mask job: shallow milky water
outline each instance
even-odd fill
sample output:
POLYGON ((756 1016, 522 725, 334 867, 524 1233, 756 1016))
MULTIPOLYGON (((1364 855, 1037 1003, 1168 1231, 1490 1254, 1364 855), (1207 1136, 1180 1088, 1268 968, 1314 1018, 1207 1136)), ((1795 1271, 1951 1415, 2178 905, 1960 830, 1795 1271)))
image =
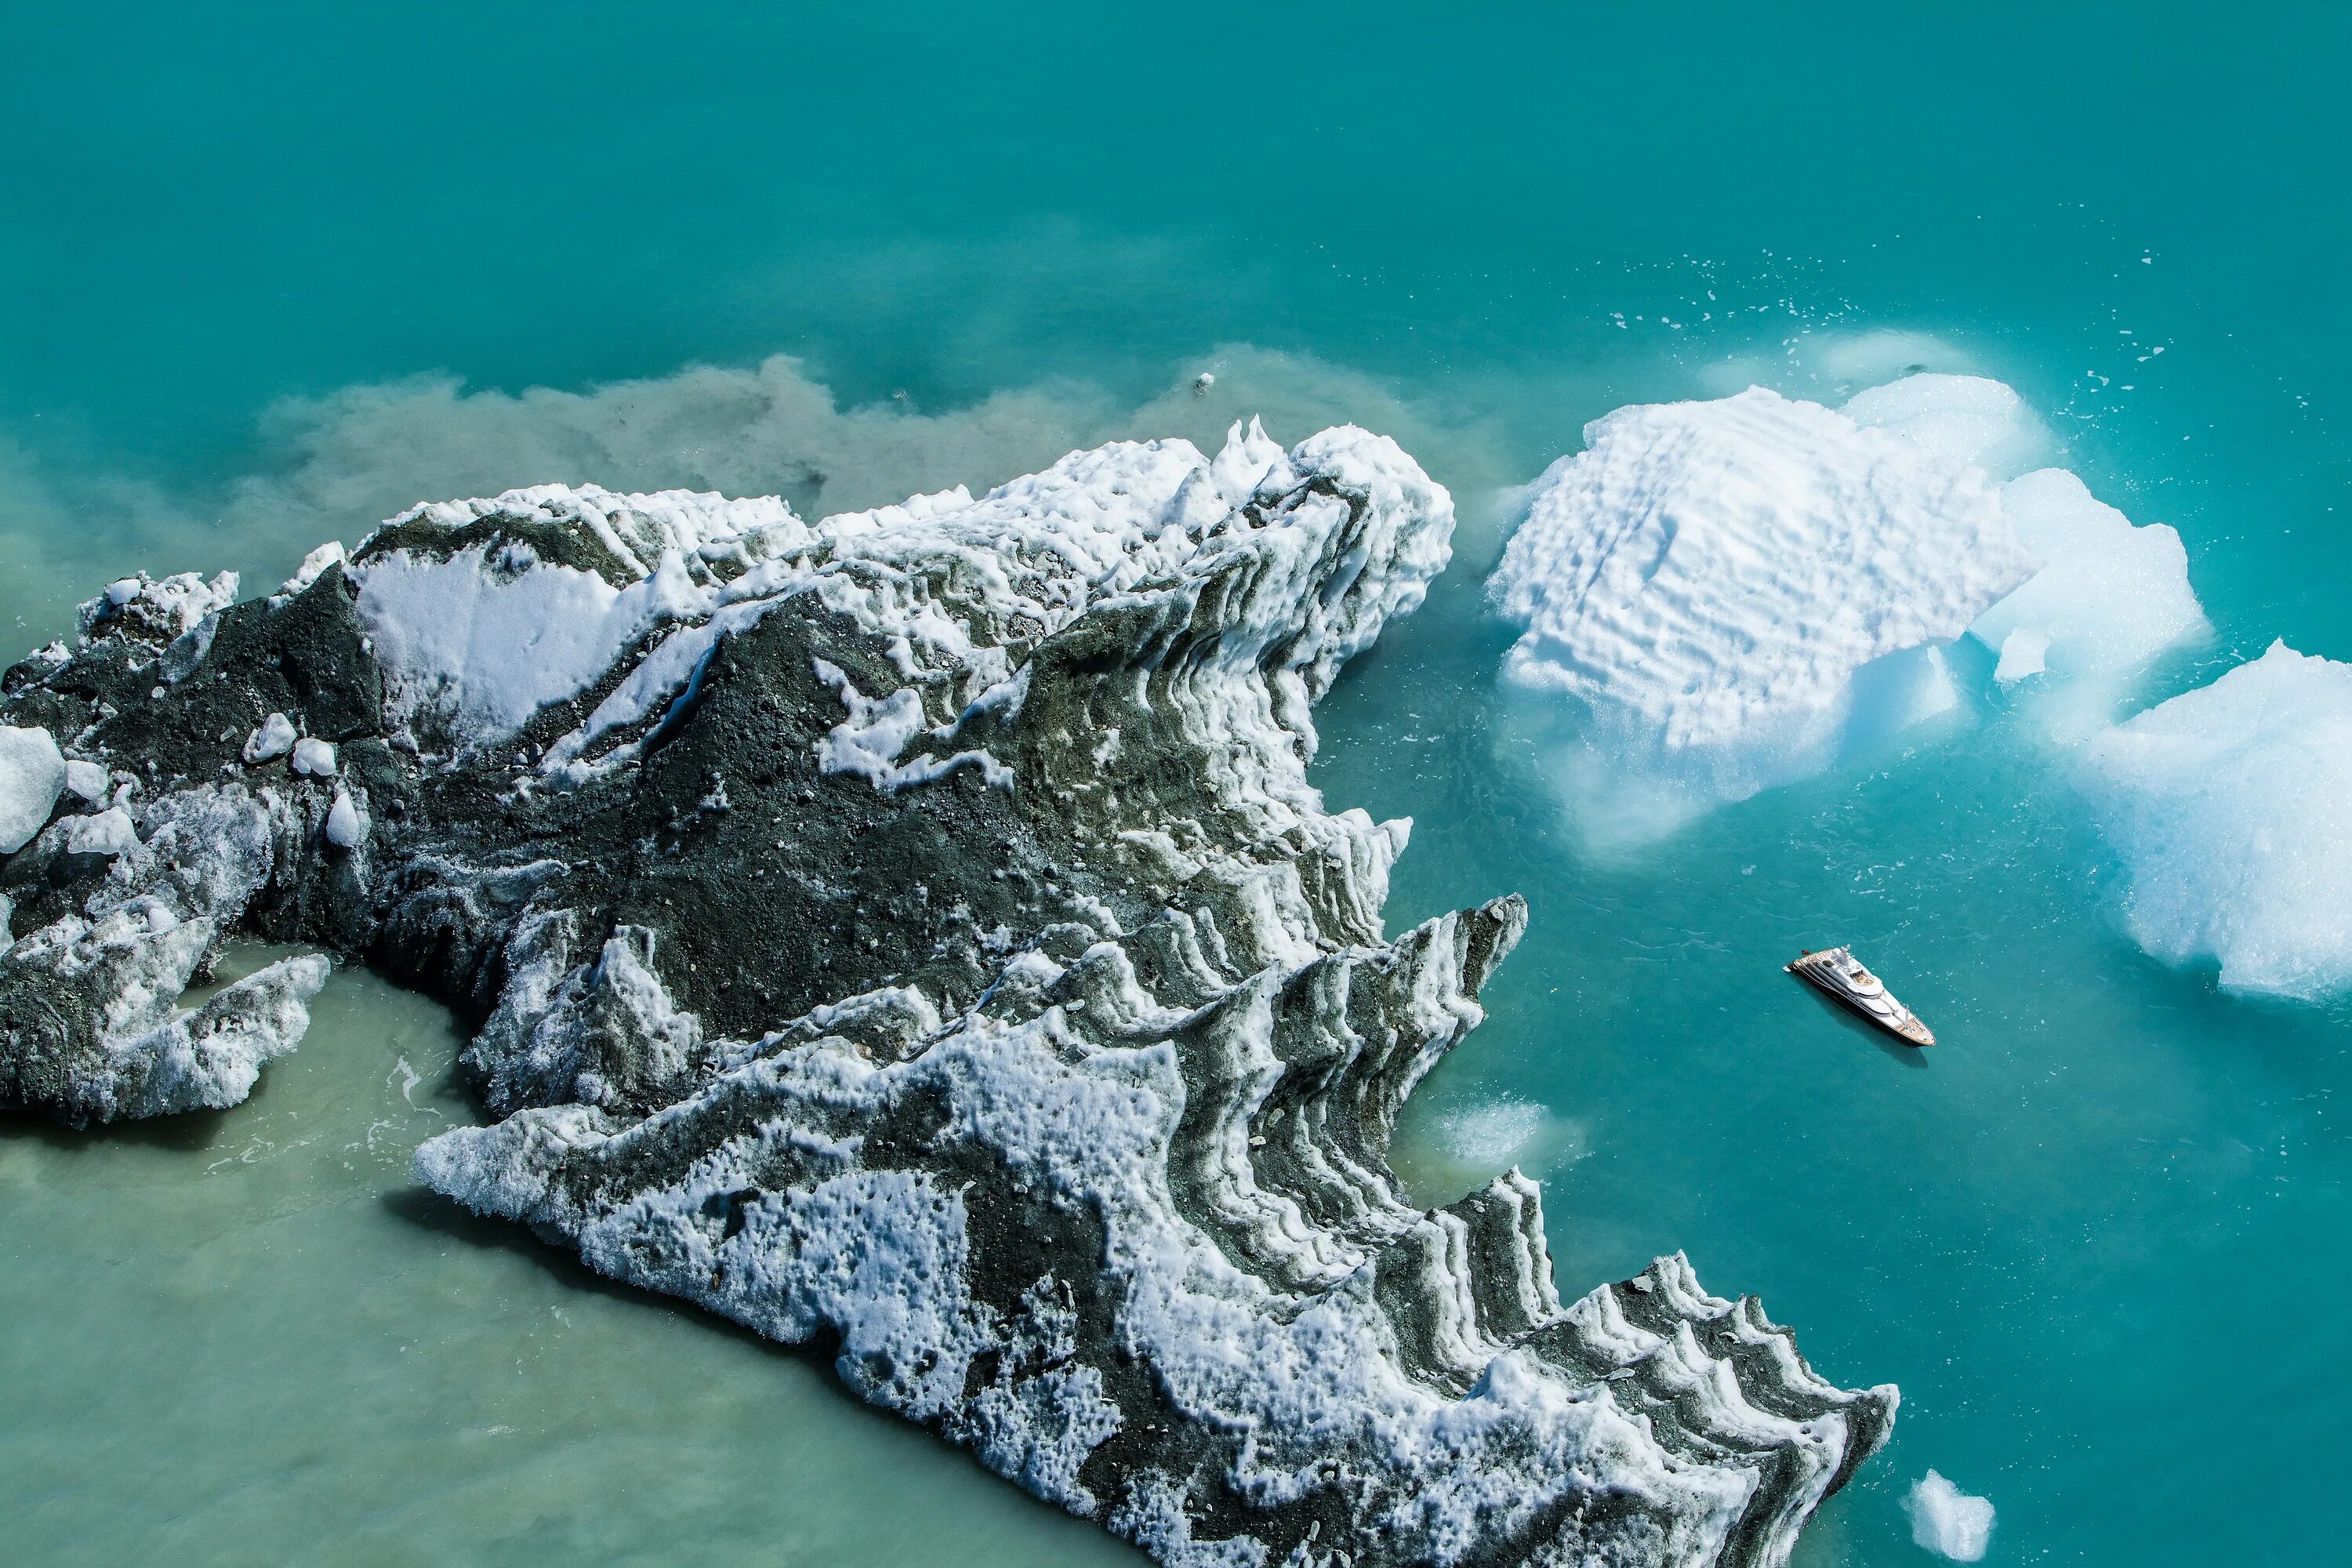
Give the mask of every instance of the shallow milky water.
MULTIPOLYGON (((1911 732, 1892 751, 1718 811, 1632 855, 1585 854, 1493 685, 1508 636, 1478 598, 1506 515, 1500 501, 1621 403, 1769 385, 1828 399, 1914 364, 1984 370, 2021 389, 2101 499, 2180 530, 2214 637, 2151 670, 2134 701, 2186 689, 2283 636, 2304 652, 2352 658, 2340 419, 2348 22, 2319 8, 1978 7, 1930 21, 1841 6, 1765 18, 1696 5, 1625 13, 1192 6, 1125 21, 1045 5, 988 18, 890 5, 825 22, 722 5, 549 24, 479 5, 393 23, 247 5, 175 18, 0 25, 0 625, 28 648, 117 572, 238 565, 263 589, 321 536, 356 534, 401 502, 553 479, 782 491, 811 513, 1007 476, 1116 433, 1213 435, 1254 410, 1286 441, 1344 416, 1395 434, 1462 501, 1456 567, 1327 700, 1318 778, 1333 804, 1415 818, 1390 925, 1517 889, 1534 923, 1487 994, 1493 1016, 1412 1104, 1398 1164, 1436 1203, 1516 1161, 1542 1178, 1559 1283, 1571 1294, 1683 1247, 1714 1289, 1757 1291, 1830 1377, 1903 1385, 1896 1438, 1808 1532, 1809 1568, 1920 1561, 1898 1500, 1930 1467, 1999 1507, 1990 1560, 2153 1563, 2326 1560, 2342 1550, 2319 1491, 2348 1389, 2346 1044, 2352 1008, 2243 1001, 2146 959, 2115 925, 2108 860, 2040 726, 1989 691, 1990 656, 1955 655, 1974 716, 1911 732), (1880 1046, 1779 972, 1798 947, 1851 939, 1943 1040, 1924 1062, 1880 1046)), ((410 1187, 408 1151, 467 1109, 447 1077, 457 1044, 439 1010, 347 971, 247 1107, 98 1139, 0 1122, 0 1537, 26 1563, 1055 1563, 1136 1558, 837 1391, 815 1362, 595 1279, 521 1234, 470 1222, 410 1187)))

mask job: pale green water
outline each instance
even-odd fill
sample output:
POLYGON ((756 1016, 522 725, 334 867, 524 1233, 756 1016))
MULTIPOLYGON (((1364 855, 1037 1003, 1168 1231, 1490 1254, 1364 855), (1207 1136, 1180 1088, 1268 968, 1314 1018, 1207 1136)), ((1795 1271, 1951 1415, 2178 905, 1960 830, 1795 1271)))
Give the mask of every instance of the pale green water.
MULTIPOLYGON (((1735 358, 1794 391, 1833 384, 1836 342, 1900 329, 2019 386, 2105 500, 2180 528, 2217 637, 2150 678, 2161 696, 2284 637, 2306 652, 2352 658, 2341 419, 2351 22, 2319 5, 1913 8, 1506 7, 862 8, 836 18, 728 4, 540 15, 488 5, 387 14, 258 5, 0 22, 0 623, 27 647, 117 571, 239 564, 264 577, 407 500, 556 478, 772 489, 824 508, 1007 474, 1114 431, 1204 435, 1257 407, 1285 439, 1343 416, 1396 433, 1465 502, 1461 563, 1328 704, 1320 778, 1335 802, 1417 818, 1391 923, 1517 888, 1536 923, 1490 994, 1495 1017, 1415 1101, 1402 1163, 1433 1201, 1516 1158, 1544 1177, 1562 1287, 1576 1291, 1683 1246, 1716 1289, 1757 1289, 1830 1376, 1904 1385, 1896 1441, 1808 1537, 1813 1565, 1917 1563, 1896 1499, 1930 1465, 2000 1506, 1992 1561, 2178 1563, 2335 1561, 2347 1555, 2327 1495, 2347 1360, 2346 1007, 2248 1004, 2147 962, 2105 918, 2104 858, 2047 756, 2008 715, 1727 808, 1626 864, 1580 859, 1542 784, 1493 739, 1492 674, 1507 637, 1478 607, 1500 486, 1528 479, 1618 403, 1721 390, 1735 358), (1922 1069, 1841 1025, 1777 971, 1832 933, 1862 941, 1946 1041, 1922 1069), (871 417, 834 417, 764 356, 783 352, 871 417), (478 387, 592 395, 470 403, 420 377, 445 370, 478 387), (1214 395, 1161 395, 1213 365, 1214 395)), ((0 1534, 26 1563, 1049 1563, 1123 1553, 831 1390, 819 1368, 658 1304, 604 1290, 526 1240, 466 1226, 407 1193, 406 1149, 459 1107, 442 1085, 453 1044, 431 1010, 348 973, 252 1104, 187 1131, 83 1142, 11 1123, 0 1149, 0 1534)))

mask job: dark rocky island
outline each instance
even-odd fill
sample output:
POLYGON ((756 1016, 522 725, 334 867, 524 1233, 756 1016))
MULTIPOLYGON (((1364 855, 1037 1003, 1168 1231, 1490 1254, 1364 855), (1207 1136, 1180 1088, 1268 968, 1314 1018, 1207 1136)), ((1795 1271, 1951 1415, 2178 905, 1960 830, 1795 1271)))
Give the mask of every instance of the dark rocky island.
POLYGON ((443 998, 475 1031, 463 1063, 494 1123, 445 1133, 416 1153, 420 1179, 476 1210, 524 1223, 605 1272, 827 1353, 850 1388, 968 1447, 992 1469, 1179 1564, 1782 1563, 1810 1511, 1885 1439, 1897 1396, 1821 1381, 1753 1300, 1709 1297, 1679 1255, 1565 1305, 1555 1291, 1535 1185, 1515 1172, 1442 1209, 1412 1207, 1387 1168, 1389 1131, 1412 1087, 1482 1018, 1477 994, 1525 925, 1515 896, 1383 938, 1381 907, 1409 825, 1327 812, 1307 780, 1313 701, 1446 563, 1452 502, 1392 442, 1340 427, 1282 451, 1252 427, 1211 460, 1182 441, 1104 447, 975 500, 959 490, 809 525, 778 501, 546 487, 404 513, 349 554, 323 546, 277 595, 236 604, 234 579, 125 579, 84 607, 80 637, 17 663, 0 685, 0 1100, 82 1124, 234 1104, 300 1035, 332 953, 443 998), (232 937, 311 949, 183 1007, 232 937))

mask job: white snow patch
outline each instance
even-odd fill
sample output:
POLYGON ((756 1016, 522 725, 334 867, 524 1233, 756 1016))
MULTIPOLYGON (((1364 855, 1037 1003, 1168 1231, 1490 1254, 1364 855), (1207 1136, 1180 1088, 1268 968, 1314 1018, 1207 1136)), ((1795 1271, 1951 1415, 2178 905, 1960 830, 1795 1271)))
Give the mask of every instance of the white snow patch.
POLYGON ((283 584, 270 601, 273 608, 309 588, 331 567, 344 563, 347 555, 341 541, 328 541, 308 552, 293 575, 283 584))
POLYGON ((55 739, 46 729, 0 726, 0 853, 15 853, 39 833, 68 781, 68 765, 55 739))
POLYGON ((2120 855, 2129 879, 2124 914, 2131 936, 2152 955, 2172 965, 2216 958, 2224 988, 2314 1000, 2352 986, 2352 665, 2299 654, 2279 641, 2259 658, 2090 739, 2079 777, 2103 831, 2120 855))
POLYGON ((1984 1558, 1996 1513, 1989 1500, 1963 1493, 1951 1482, 1931 1468, 1922 1479, 1914 1483, 1903 1504, 1910 1519, 1915 1544, 1951 1560, 1973 1563, 1984 1558))

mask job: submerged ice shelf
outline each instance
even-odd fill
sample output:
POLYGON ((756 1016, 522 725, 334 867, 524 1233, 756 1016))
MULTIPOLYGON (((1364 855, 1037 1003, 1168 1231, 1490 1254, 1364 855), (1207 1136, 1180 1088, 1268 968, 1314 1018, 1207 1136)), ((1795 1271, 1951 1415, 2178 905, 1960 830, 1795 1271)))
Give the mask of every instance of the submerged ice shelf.
POLYGON ((91 795, 40 763, 34 837, 0 866, 16 943, 0 960, 0 1098, 84 1122, 234 1101, 299 1035, 324 957, 289 959, 183 1016, 174 1001, 233 931, 343 953, 447 1000, 477 1026, 465 1063, 496 1123, 441 1135, 417 1152, 422 1179, 478 1210, 527 1224, 611 1276, 690 1300, 785 1342, 824 1344, 851 1388, 968 1447, 992 1469, 1177 1563, 1781 1563, 1812 1509, 1885 1439, 1896 1391, 1824 1383, 1752 1300, 1710 1297, 1679 1255, 1567 1304, 1555 1293, 1536 1186, 1515 1172, 1440 1210, 1412 1208, 1387 1168, 1391 1126, 1415 1082, 1483 1016, 1477 994, 1526 921, 1514 896, 1385 937, 1380 911, 1410 825, 1326 810, 1306 779, 1315 700, 1446 563, 1452 503, 1393 443, 1342 427, 1282 450, 1253 426, 1211 459, 1181 441, 1106 446, 976 498, 957 490, 808 524, 776 501, 548 487, 404 513, 348 555, 322 549, 278 595, 233 605, 234 584, 129 579, 87 607, 82 636, 7 672, 0 723, 47 736, 91 795))

